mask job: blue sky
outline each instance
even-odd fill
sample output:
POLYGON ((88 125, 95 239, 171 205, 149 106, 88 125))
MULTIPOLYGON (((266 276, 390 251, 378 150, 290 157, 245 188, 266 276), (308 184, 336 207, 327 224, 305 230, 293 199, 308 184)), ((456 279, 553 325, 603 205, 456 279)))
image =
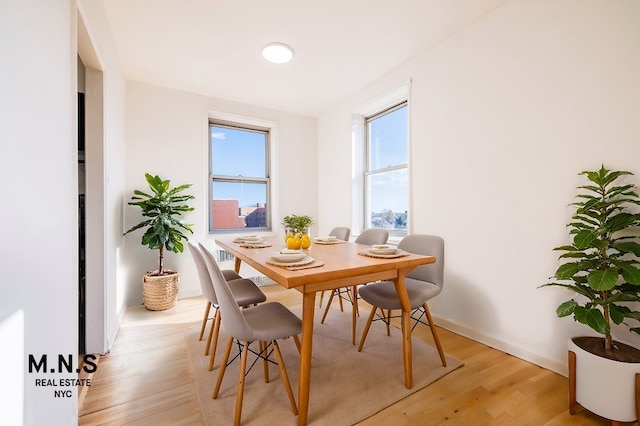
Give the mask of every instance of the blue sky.
MULTIPOLYGON (((265 177, 266 173, 265 166, 266 162, 265 155, 266 138, 264 133, 239 130, 223 127, 211 126, 212 167, 213 173, 217 175, 256 177, 265 177), (224 161, 215 161, 218 159, 224 159, 224 161)), ((253 205, 266 202, 266 189, 264 184, 246 183, 215 183, 213 189, 213 199, 238 199, 240 206, 253 205)))
MULTIPOLYGON (((266 139, 264 133, 248 131, 218 126, 211 126, 212 171, 216 175, 259 177, 265 177, 266 173, 265 167, 266 161, 265 155, 266 139), (225 161, 215 161, 222 158, 225 161)), ((403 107, 378 118, 371 122, 369 129, 372 140, 369 158, 372 169, 380 168, 407 163, 407 108, 403 107)), ((372 211, 377 212, 387 209, 403 213, 407 208, 407 177, 406 170, 389 172, 371 177, 372 190, 371 199, 372 211)), ((238 199, 240 206, 253 205, 266 202, 266 186, 261 184, 240 183, 215 183, 213 189, 213 199, 238 199)))
MULTIPOLYGON (((369 131, 371 142, 371 148, 369 155, 370 170, 380 169, 401 164, 406 164, 408 147, 407 140, 407 106, 395 110, 370 122, 369 131)), ((406 170, 400 171, 393 171, 382 174, 371 176, 371 209, 374 213, 385 209, 389 209, 395 212, 404 212, 407 208, 407 188, 408 180, 406 170)))

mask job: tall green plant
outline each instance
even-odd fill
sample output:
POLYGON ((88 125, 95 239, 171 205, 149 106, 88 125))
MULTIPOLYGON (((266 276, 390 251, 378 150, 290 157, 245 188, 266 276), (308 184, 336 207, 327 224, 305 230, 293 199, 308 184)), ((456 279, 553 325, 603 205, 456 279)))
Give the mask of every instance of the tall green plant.
POLYGON ((140 207, 142 211, 142 216, 147 218, 125 232, 124 236, 138 229, 147 227, 140 243, 150 249, 159 251, 158 275, 162 275, 164 271, 164 249, 177 253, 185 250, 181 240, 187 238, 182 231, 193 232, 190 225, 182 223, 176 216, 180 216, 185 212, 194 210, 194 208, 187 205, 187 201, 196 198, 192 195, 177 195, 182 191, 189 188, 192 184, 186 184, 171 188, 169 180, 162 180, 159 176, 155 176, 145 173, 146 180, 152 192, 152 195, 139 190, 134 190, 134 194, 128 204, 140 207))
POLYGON ((588 326, 605 337, 605 350, 612 350, 611 323, 624 324, 632 332, 640 334, 640 328, 625 321, 630 320, 640 321, 640 312, 636 310, 640 299, 640 271, 639 267, 640 246, 637 232, 640 228, 640 215, 636 213, 640 200, 633 184, 617 184, 619 178, 633 173, 626 171, 609 171, 602 166, 599 171, 584 171, 580 173, 591 183, 577 187, 585 192, 577 195, 578 201, 572 204, 576 209, 569 226, 572 243, 553 249, 564 252, 559 259, 568 260, 557 268, 554 277, 557 281, 542 286, 560 286, 576 293, 587 300, 581 303, 572 299, 561 304, 556 311, 559 318, 573 315, 575 320, 588 326))

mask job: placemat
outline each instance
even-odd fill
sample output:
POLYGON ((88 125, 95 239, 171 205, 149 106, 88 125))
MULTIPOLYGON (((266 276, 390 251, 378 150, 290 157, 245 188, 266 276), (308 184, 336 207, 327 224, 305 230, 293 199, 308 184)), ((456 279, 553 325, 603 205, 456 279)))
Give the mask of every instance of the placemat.
POLYGON ((330 241, 328 240, 322 241, 324 240, 318 240, 314 239, 313 242, 313 243, 321 245, 327 245, 342 244, 347 242, 343 240, 334 240, 330 241))
POLYGON ((272 247, 272 244, 266 243, 239 243, 240 247, 247 248, 261 248, 272 247))
POLYGON ((359 251, 358 254, 361 255, 369 257, 378 258, 386 258, 388 259, 393 258, 397 258, 407 256, 411 255, 410 254, 410 253, 400 250, 399 249, 396 253, 390 254, 377 254, 371 253, 367 251, 359 251))
POLYGON ((290 263, 279 262, 271 260, 267 260, 266 263, 294 271, 297 270, 320 267, 324 265, 324 262, 312 258, 311 262, 302 261, 300 262, 288 262, 290 263))

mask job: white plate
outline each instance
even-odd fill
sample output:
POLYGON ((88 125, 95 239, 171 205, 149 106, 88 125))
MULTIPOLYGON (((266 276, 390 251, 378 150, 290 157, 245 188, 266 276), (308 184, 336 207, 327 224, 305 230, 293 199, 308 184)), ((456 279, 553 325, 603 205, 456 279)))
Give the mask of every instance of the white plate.
POLYGON ((305 253, 294 253, 292 254, 277 254, 272 256, 272 260, 283 263, 292 263, 301 261, 307 257, 305 253))
POLYGON ((378 255, 388 255, 395 254, 398 250, 394 248, 390 248, 386 247, 388 248, 373 248, 369 250, 370 253, 378 255))
POLYGON ((302 250, 298 249, 285 249, 287 248, 280 250, 280 254, 299 254, 303 253, 302 250))
POLYGON ((251 243, 256 243, 261 242, 264 240, 260 237, 256 236, 241 236, 236 239, 241 240, 244 242, 251 243))
POLYGON ((318 241, 327 242, 336 241, 338 239, 334 236, 329 236, 325 237, 317 237, 314 239, 318 241))

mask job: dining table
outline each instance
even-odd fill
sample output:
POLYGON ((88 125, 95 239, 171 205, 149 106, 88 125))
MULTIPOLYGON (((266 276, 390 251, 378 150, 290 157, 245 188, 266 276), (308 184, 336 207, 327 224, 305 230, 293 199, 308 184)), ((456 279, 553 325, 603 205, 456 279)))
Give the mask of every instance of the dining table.
POLYGON ((298 290, 302 295, 302 328, 298 393, 298 425, 306 425, 309 412, 314 321, 316 298, 317 292, 349 287, 355 292, 357 285, 383 280, 393 282, 402 306, 401 320, 402 330, 404 377, 404 384, 408 389, 412 388, 412 355, 410 317, 411 311, 405 283, 405 275, 420 265, 435 263, 435 257, 398 252, 398 256, 375 256, 369 255, 372 246, 325 239, 317 239, 303 252, 307 254, 304 264, 292 266, 274 261, 274 255, 278 255, 286 247, 282 238, 275 236, 260 238, 259 243, 254 244, 232 237, 220 237, 215 239, 216 245, 235 256, 235 271, 239 272, 242 261, 285 288, 298 290))

